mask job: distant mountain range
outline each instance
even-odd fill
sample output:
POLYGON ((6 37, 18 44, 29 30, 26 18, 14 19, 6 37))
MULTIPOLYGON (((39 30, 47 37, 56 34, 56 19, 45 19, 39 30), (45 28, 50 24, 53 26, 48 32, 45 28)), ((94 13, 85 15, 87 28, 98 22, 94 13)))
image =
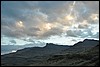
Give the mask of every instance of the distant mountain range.
POLYGON ((1 55, 1 66, 99 66, 99 42, 98 40, 84 39, 86 40, 77 43, 72 46, 63 45, 59 45, 51 43, 47 43, 46 46, 42 47, 30 47, 19 50, 15 51, 17 52, 7 54, 1 55))
POLYGON ((13 51, 15 51, 25 48, 25 46, 19 45, 1 45, 1 55, 5 54, 10 53, 13 51))
POLYGON ((14 51, 15 51, 26 48, 27 46, 27 48, 32 47, 36 47, 36 44, 38 48, 38 46, 41 47, 45 46, 45 42, 44 44, 39 42, 38 44, 32 43, 34 44, 30 44, 20 45, 1 45, 1 55, 11 53, 14 51))

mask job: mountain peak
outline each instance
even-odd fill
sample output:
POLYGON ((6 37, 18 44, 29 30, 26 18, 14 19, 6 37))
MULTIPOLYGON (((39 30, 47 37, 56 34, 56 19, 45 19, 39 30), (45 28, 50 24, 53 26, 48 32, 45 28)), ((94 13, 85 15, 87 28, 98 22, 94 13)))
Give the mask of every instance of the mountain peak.
POLYGON ((46 46, 44 47, 50 47, 57 46, 57 44, 50 43, 46 43, 46 46))
POLYGON ((44 48, 56 49, 69 48, 69 46, 65 45, 60 45, 52 43, 46 43, 46 46, 44 48))
POLYGON ((97 41, 99 40, 90 39, 86 39, 82 42, 91 41, 97 41))
POLYGON ((83 41, 81 41, 73 45, 76 46, 92 46, 96 44, 99 44, 99 40, 90 39, 86 39, 83 41))

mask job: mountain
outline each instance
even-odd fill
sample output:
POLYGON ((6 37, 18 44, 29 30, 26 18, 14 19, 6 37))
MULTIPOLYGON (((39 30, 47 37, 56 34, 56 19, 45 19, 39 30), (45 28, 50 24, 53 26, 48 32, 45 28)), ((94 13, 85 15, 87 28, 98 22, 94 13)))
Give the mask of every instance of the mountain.
POLYGON ((64 53, 62 52, 66 53, 70 52, 68 53, 72 52, 76 53, 79 52, 89 49, 99 44, 99 41, 98 40, 88 39, 83 40, 85 41, 81 41, 73 45, 71 48, 63 50, 63 52, 61 50, 61 53, 64 53))
POLYGON ((46 46, 43 48, 47 49, 51 50, 49 49, 57 50, 61 50, 69 48, 71 46, 63 45, 59 45, 51 43, 46 43, 46 46))
POLYGON ((17 51, 17 50, 25 48, 25 46, 19 45, 1 45, 1 55, 4 54, 11 53, 13 51, 17 51))
POLYGON ((81 46, 88 47, 92 47, 100 43, 99 42, 98 40, 89 39, 85 39, 83 42, 79 42, 73 45, 76 46, 80 46, 83 47, 81 46))
POLYGON ((47 43, 46 46, 42 47, 30 47, 19 50, 16 51, 18 52, 6 54, 5 55, 1 55, 1 66, 98 66, 99 64, 99 42, 100 41, 96 40, 85 39, 84 41, 80 42, 77 43, 72 46, 63 45, 59 45, 51 43, 47 43))
MULTIPOLYGON (((51 43, 47 43, 46 46, 42 47, 30 47, 19 50, 15 51, 17 52, 15 53, 14 54, 22 56, 37 56, 40 55, 38 56, 47 55, 54 54, 62 50, 69 48, 69 46, 64 45, 66 46, 62 45, 58 45, 51 43), (26 55, 26 53, 27 53, 27 54, 26 55)), ((11 54, 12 54, 12 53, 11 52, 11 54)))
POLYGON ((37 43, 30 44, 20 45, 1 45, 1 55, 10 53, 14 51, 15 51, 26 48, 27 46, 27 48, 32 47, 36 47, 36 44, 38 48, 38 46, 41 47, 45 46, 45 43, 39 42, 37 43))
POLYGON ((54 55, 50 57, 47 61, 49 61, 47 62, 53 65, 51 66, 99 66, 99 45, 95 45, 97 46, 90 48, 92 49, 88 49, 79 53, 69 53, 61 55, 54 55))

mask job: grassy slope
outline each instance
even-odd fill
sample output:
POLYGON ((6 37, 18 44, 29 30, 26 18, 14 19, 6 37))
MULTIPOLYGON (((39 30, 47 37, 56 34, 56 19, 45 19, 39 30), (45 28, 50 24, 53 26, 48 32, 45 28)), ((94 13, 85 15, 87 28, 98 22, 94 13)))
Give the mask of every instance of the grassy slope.
POLYGON ((51 65, 64 66, 98 66, 99 64, 99 46, 96 46, 88 50, 84 51, 80 53, 71 53, 64 55, 60 56, 62 55, 57 55, 53 56, 47 60, 52 63, 51 64, 51 65))

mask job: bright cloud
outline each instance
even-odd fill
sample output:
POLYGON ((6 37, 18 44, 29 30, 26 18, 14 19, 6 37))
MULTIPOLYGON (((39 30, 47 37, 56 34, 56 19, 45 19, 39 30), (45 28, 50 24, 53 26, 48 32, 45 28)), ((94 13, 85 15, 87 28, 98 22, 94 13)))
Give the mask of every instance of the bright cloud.
POLYGON ((16 23, 16 26, 21 28, 24 27, 23 23, 24 22, 20 21, 16 23))

